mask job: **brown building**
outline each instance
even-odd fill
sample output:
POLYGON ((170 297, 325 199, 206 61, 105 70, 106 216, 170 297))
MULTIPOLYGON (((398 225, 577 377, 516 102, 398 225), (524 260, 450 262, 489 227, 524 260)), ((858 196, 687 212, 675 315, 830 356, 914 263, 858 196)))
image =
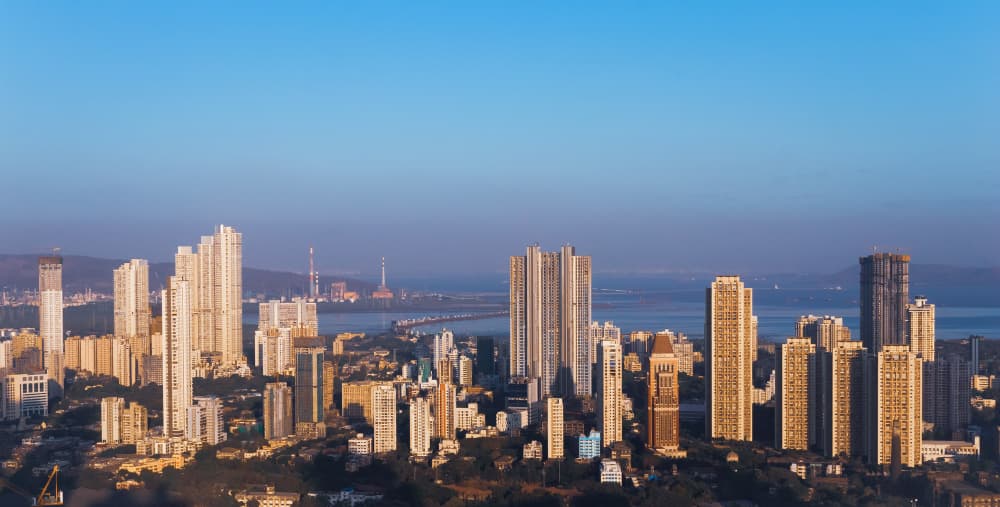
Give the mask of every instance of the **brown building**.
POLYGON ((657 452, 671 454, 676 453, 679 447, 679 402, 678 379, 678 361, 672 349, 671 337, 666 334, 657 334, 654 339, 649 359, 648 392, 648 446, 657 452))

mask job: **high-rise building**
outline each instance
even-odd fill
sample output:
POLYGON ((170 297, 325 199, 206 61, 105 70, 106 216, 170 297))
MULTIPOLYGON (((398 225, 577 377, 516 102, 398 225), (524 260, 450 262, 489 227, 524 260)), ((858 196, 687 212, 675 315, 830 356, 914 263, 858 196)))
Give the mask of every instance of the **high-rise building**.
MULTIPOLYGON (((602 324, 594 320, 590 325, 590 356, 592 361, 596 361, 597 355, 597 344, 602 341, 607 340, 615 341, 622 344, 621 330, 610 321, 606 321, 602 324)), ((627 350, 625 353, 636 352, 632 350, 627 350)), ((644 353, 639 355, 644 358, 644 353)))
POLYGON ((861 456, 864 451, 864 403, 865 399, 864 386, 864 368, 866 352, 860 341, 841 341, 831 350, 823 352, 820 356, 824 366, 822 370, 824 376, 819 383, 827 394, 823 398, 825 405, 822 410, 823 422, 820 427, 824 454, 830 458, 841 455, 852 456, 861 456))
POLYGON ((410 454, 419 457, 425 457, 431 455, 431 439, 433 431, 431 413, 431 404, 427 398, 421 397, 417 397, 412 400, 410 404, 409 424, 410 438, 410 454))
POLYGON ((305 336, 317 336, 319 332, 316 303, 307 301, 303 299, 297 299, 290 302, 285 302, 274 300, 259 304, 258 330, 264 331, 274 328, 290 328, 292 337, 305 336))
MULTIPOLYGON (((445 374, 440 380, 435 392, 434 429, 434 437, 446 440, 454 440, 456 436, 455 411, 456 407, 456 392, 455 387, 451 382, 449 378, 445 374)), ((447 371, 446 361, 442 360, 442 362, 439 366, 439 371, 447 371)))
POLYGON ((336 380, 337 376, 336 371, 336 363, 326 359, 323 363, 323 406, 324 410, 328 412, 335 409, 334 402, 334 396, 336 380))
POLYGON ((190 247, 180 247, 175 257, 175 275, 186 279, 190 282, 192 294, 193 328, 197 341, 193 344, 198 351, 219 353, 224 364, 238 364, 246 362, 242 350, 242 235, 231 227, 219 225, 212 236, 203 236, 195 254, 190 247))
POLYGON ((397 446, 396 392, 391 384, 379 384, 373 388, 372 396, 373 404, 373 453, 380 454, 396 451, 397 446))
POLYGON ((182 277, 173 276, 168 278, 166 287, 161 296, 163 323, 163 350, 162 361, 163 395, 163 434, 168 437, 184 437, 187 421, 186 410, 191 405, 193 396, 192 363, 192 314, 190 282, 182 277))
POLYGON ((651 331, 637 330, 631 332, 629 335, 626 350, 625 348, 626 353, 634 353, 641 356, 645 356, 649 351, 652 345, 654 335, 651 331))
POLYGON ((970 370, 972 375, 980 375, 980 347, 984 336, 973 335, 969 337, 970 349, 970 370))
POLYGON ((140 336, 148 336, 150 332, 151 310, 149 303, 149 270, 147 261, 142 259, 132 259, 114 270, 113 274, 114 288, 114 336, 124 338, 140 336))
POLYGON ((551 397, 547 399, 546 429, 548 456, 549 459, 563 459, 565 455, 564 444, 564 408, 562 398, 551 397))
POLYGON ((798 338, 790 337, 782 346, 777 358, 776 394, 777 398, 775 414, 775 446, 780 449, 808 450, 815 441, 815 401, 816 347, 808 338, 798 338))
POLYGON ((122 443, 127 444, 133 444, 145 438, 148 431, 148 410, 141 405, 135 402, 129 402, 122 412, 122 426, 121 433, 122 443))
POLYGON ((922 417, 922 360, 905 345, 883 345, 881 351, 874 355, 865 370, 868 375, 867 384, 870 391, 865 421, 867 433, 867 459, 870 464, 881 465, 893 462, 912 467, 922 463, 921 449, 923 424, 922 417))
POLYGON ((598 344, 598 392, 596 397, 597 413, 598 418, 597 423, 603 436, 603 446, 608 447, 613 443, 622 441, 623 403, 622 380, 622 366, 623 357, 621 343, 605 341, 598 344))
POLYGON ((591 316, 591 260, 589 256, 576 256, 573 246, 563 246, 560 252, 542 252, 538 245, 528 246, 526 256, 511 256, 510 264, 510 375, 539 378, 543 395, 589 396, 591 392, 591 375, 592 367, 590 330, 591 316))
POLYGON ((199 441, 207 445, 217 445, 228 439, 223 417, 223 405, 221 399, 215 396, 198 396, 193 398, 194 404, 186 409, 187 421, 185 438, 194 441, 199 441))
POLYGON ((115 337, 109 340, 111 343, 111 373, 118 381, 122 386, 131 386, 136 384, 139 379, 138 375, 139 363, 139 357, 132 352, 131 344, 127 339, 115 337))
POLYGON ((264 419, 264 438, 268 440, 285 437, 294 433, 294 424, 292 394, 292 389, 284 382, 272 382, 266 384, 263 397, 264 419))
POLYGON ((370 424, 373 423, 372 403, 372 391, 376 383, 371 381, 356 381, 352 382, 344 382, 341 387, 341 415, 350 420, 364 420, 370 424))
POLYGON ((822 350, 828 351, 833 350, 838 342, 851 340, 850 329, 845 326, 841 317, 807 315, 800 316, 796 324, 796 330, 795 337, 809 338, 816 347, 818 353, 822 350))
POLYGON ((907 335, 911 351, 915 352, 925 361, 935 361, 935 305, 927 303, 927 297, 917 296, 914 303, 906 306, 906 321, 907 335))
POLYGON ((678 372, 683 373, 689 376, 693 376, 694 354, 693 343, 689 341, 683 333, 665 330, 660 333, 665 333, 670 339, 672 349, 678 362, 678 372))
POLYGON ((923 420, 927 423, 933 424, 936 431, 950 438, 956 433, 966 429, 970 419, 971 370, 970 365, 965 359, 957 355, 951 355, 931 361, 923 361, 923 420))
POLYGON ((738 276, 718 276, 706 291, 706 318, 705 322, 706 362, 706 436, 711 439, 737 440, 752 441, 752 365, 753 347, 752 342, 753 324, 752 289, 746 288, 738 276))
POLYGON ((665 453, 675 453, 679 447, 679 395, 678 374, 679 366, 677 358, 673 351, 670 333, 657 333, 654 339, 652 349, 649 357, 647 410, 648 414, 647 428, 648 432, 647 446, 655 451, 665 453))
POLYGON ((458 371, 459 369, 458 382, 459 386, 466 387, 473 385, 473 359, 463 355, 459 358, 458 371))
POLYGON ((286 373, 289 369, 294 367, 294 360, 292 356, 292 343, 293 339, 292 329, 287 327, 279 328, 273 328, 259 329, 254 332, 254 364, 262 369, 262 374, 266 376, 275 376, 286 373))
POLYGON ((43 365, 49 378, 60 389, 64 382, 63 359, 64 346, 63 325, 62 256, 43 256, 38 258, 39 274, 39 333, 43 343, 43 365))
POLYGON ((906 345, 905 308, 909 300, 909 255, 886 253, 876 253, 859 259, 860 267, 860 332, 862 344, 872 353, 878 353, 884 345, 906 345))
POLYGON ((101 399, 101 439, 102 443, 111 444, 122 444, 122 420, 125 404, 124 398, 110 396, 101 399))
POLYGON ((295 380, 294 387, 295 409, 295 424, 324 422, 325 410, 322 405, 323 401, 323 373, 324 347, 321 339, 311 338, 297 338, 295 344, 294 352, 295 358, 295 380))
POLYGON ((439 368, 443 360, 447 360, 449 354, 454 347, 454 336, 452 332, 446 329, 435 335, 433 344, 432 357, 436 375, 439 379, 443 376, 448 375, 453 382, 453 377, 450 377, 452 369, 449 362, 447 368, 439 368))
POLYGON ((495 346, 494 337, 486 337, 478 337, 476 344, 476 363, 475 367, 478 375, 496 375, 496 365, 495 346))

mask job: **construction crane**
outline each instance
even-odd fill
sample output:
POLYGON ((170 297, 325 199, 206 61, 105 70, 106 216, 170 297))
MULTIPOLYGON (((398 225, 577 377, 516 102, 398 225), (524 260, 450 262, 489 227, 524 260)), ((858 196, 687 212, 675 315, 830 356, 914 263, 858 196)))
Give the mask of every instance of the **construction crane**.
POLYGON ((51 472, 45 485, 37 497, 26 492, 0 476, 0 485, 7 488, 15 493, 30 499, 32 507, 51 506, 60 506, 64 505, 64 495, 58 486, 58 465, 56 465, 51 472), (48 490, 52 485, 52 491, 48 490))

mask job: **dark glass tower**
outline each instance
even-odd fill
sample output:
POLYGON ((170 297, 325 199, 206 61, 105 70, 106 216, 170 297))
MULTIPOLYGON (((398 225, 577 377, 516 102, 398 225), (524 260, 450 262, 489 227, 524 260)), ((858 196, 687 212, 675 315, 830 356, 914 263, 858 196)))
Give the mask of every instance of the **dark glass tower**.
POLYGON ((860 323, 861 339, 865 347, 873 353, 879 352, 883 345, 907 345, 906 328, 906 306, 909 300, 909 255, 886 253, 877 253, 859 259, 860 267, 860 323))

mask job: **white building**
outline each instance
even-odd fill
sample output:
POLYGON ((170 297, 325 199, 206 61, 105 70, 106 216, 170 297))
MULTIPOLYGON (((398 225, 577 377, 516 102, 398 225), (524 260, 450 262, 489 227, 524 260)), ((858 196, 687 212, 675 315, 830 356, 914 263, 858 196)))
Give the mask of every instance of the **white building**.
POLYGON ((355 437, 348 440, 348 454, 354 456, 365 456, 373 454, 373 439, 369 437, 365 437, 362 433, 358 433, 355 437))
POLYGON ((907 331, 911 351, 917 354, 925 361, 935 361, 935 305, 927 303, 927 297, 917 296, 914 303, 906 306, 907 318, 907 331))
POLYGON ((223 417, 223 406, 220 398, 213 396, 194 397, 195 404, 187 408, 187 432, 185 436, 188 440, 199 441, 207 445, 217 445, 228 439, 223 417))
POLYGON ((372 388, 373 418, 373 453, 380 454, 391 452, 397 450, 396 392, 391 384, 378 384, 372 388))
POLYGON ((610 459, 602 459, 600 465, 600 470, 599 479, 602 484, 614 484, 621 485, 623 478, 622 470, 620 465, 617 461, 610 459))
POLYGON ((537 460, 541 461, 543 458, 543 445, 538 440, 533 440, 523 445, 523 460, 537 460))
POLYGON ((63 257, 55 256, 43 256, 38 259, 39 271, 39 292, 38 296, 39 308, 39 333, 43 342, 43 366, 46 370, 49 378, 54 380, 61 387, 63 382, 63 362, 64 346, 62 272, 63 257))
POLYGON ((121 434, 122 430, 122 417, 124 412, 125 400, 120 397, 106 397, 101 400, 101 427, 102 443, 113 444, 120 444, 123 439, 121 434))
POLYGON ((4 420, 15 420, 24 417, 43 417, 48 415, 48 389, 47 374, 10 374, 3 378, 2 386, 3 402, 0 408, 0 414, 4 420))
POLYGON ((434 336, 433 355, 433 365, 437 378, 440 379, 442 375, 451 375, 450 369, 444 372, 440 371, 441 360, 447 360, 449 352, 454 348, 454 335, 452 331, 445 329, 442 332, 434 336))
POLYGON ((187 410, 192 402, 192 316, 190 282, 183 277, 173 276, 167 279, 167 288, 162 292, 163 344, 162 366, 163 386, 163 434, 168 437, 182 437, 186 434, 187 410))
POLYGON ((419 457, 425 457, 431 455, 431 435, 433 431, 431 416, 431 404, 425 397, 417 397, 410 404, 409 424, 410 438, 410 451, 411 455, 419 457))

